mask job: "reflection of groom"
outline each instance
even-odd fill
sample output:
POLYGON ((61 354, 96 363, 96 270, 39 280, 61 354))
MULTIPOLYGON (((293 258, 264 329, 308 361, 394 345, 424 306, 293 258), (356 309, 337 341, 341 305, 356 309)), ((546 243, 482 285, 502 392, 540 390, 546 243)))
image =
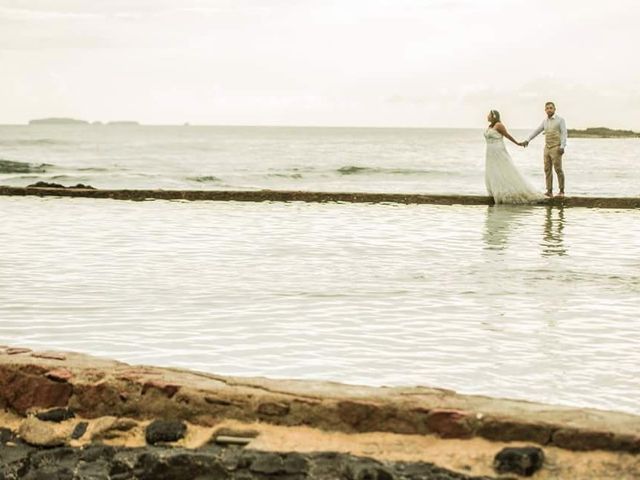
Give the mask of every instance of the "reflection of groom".
POLYGON ((565 150, 567 139, 567 129, 564 119, 555 114, 556 110, 555 106, 553 102, 547 102, 545 105, 545 110, 547 117, 537 129, 533 131, 527 140, 521 143, 525 147, 539 134, 544 131, 545 138, 544 159, 544 168, 546 184, 546 190, 545 194, 548 198, 552 196, 553 179, 552 166, 555 171, 558 178, 559 190, 559 197, 564 197, 565 181, 564 173, 562 167, 562 157, 565 150))

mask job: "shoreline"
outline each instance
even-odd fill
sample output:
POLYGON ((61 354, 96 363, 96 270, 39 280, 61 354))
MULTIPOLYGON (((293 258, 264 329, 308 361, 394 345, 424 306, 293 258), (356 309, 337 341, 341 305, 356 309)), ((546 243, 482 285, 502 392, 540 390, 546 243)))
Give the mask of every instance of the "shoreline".
MULTIPOLYGON (((341 202, 354 203, 434 204, 439 205, 494 205, 493 201, 490 197, 475 195, 419 194, 349 192, 326 192, 275 190, 234 191, 230 190, 170 190, 148 189, 105 189, 79 188, 13 187, 0 185, 0 196, 35 196, 74 197, 138 201, 153 200, 223 201, 260 202, 268 201, 287 202, 298 201, 312 203, 341 202)), ((545 199, 533 205, 567 207, 606 208, 631 209, 640 208, 640 197, 569 197, 545 199)))
MULTIPOLYGON (((135 465, 151 472, 148 477, 125 476, 121 478, 153 478, 153 467, 161 464, 172 470, 173 460, 195 466, 207 463, 212 468, 225 468, 220 459, 231 456, 247 467, 246 476, 235 477, 231 469, 219 478, 260 478, 266 472, 296 474, 295 479, 346 478, 398 479, 408 468, 417 473, 414 478, 495 478, 499 455, 508 447, 543 453, 545 459, 534 478, 636 478, 640 476, 640 416, 594 409, 566 407, 475 395, 461 395, 449 390, 424 387, 367 387, 330 382, 229 377, 179 369, 136 365, 70 352, 40 352, 25 348, 0 346, 0 474, 11 470, 19 460, 24 467, 37 451, 48 452, 55 462, 81 461, 86 452, 95 452, 104 468, 115 468, 116 458, 130 458, 131 473, 135 465), (340 466, 358 472, 374 472, 376 476, 322 476, 319 472, 340 466), (137 465, 144 459, 154 458, 154 465, 137 465)), ((176 475, 161 478, 187 478, 176 475)))

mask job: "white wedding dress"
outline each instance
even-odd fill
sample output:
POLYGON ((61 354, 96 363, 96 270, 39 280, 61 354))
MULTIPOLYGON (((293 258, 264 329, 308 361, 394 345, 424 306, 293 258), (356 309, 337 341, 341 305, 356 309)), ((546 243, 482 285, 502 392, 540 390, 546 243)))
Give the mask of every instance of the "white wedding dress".
POLYGON ((493 197, 496 204, 520 204, 533 203, 544 199, 543 195, 530 184, 515 166, 505 146, 502 134, 492 128, 488 128, 484 134, 486 141, 485 183, 488 194, 493 197))

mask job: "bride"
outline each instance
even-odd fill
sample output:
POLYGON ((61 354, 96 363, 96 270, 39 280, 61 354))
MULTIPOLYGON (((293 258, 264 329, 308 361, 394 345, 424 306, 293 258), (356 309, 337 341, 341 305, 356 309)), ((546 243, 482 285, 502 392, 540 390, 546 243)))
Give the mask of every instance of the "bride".
POLYGON ((506 148, 503 139, 505 137, 515 144, 521 146, 508 132, 500 120, 500 112, 491 109, 487 118, 489 125, 484 134, 487 144, 485 170, 485 182, 487 191, 493 198, 496 204, 520 204, 537 202, 544 198, 541 193, 535 190, 518 170, 512 161, 511 157, 506 148))

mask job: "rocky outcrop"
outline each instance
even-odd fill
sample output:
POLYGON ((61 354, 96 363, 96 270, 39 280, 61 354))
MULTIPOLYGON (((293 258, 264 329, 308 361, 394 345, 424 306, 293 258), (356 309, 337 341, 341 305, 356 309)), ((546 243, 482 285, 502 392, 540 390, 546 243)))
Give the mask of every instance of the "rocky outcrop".
MULTIPOLYGON (((612 472, 634 472, 640 478, 640 418, 629 414, 553 406, 476 396, 463 396, 447 390, 424 388, 374 388, 319 382, 234 378, 181 370, 138 366, 71 353, 35 352, 28 349, 0 347, 0 405, 6 412, 0 414, 0 437, 4 445, 0 454, 6 473, 15 468, 26 470, 34 451, 59 448, 74 466, 62 466, 76 472, 83 464, 82 451, 106 444, 123 456, 132 456, 121 478, 139 478, 137 470, 173 469, 165 462, 184 462, 197 470, 199 461, 215 471, 220 465, 219 478, 254 478, 238 476, 219 462, 220 455, 260 454, 253 473, 264 475, 282 470, 290 453, 302 454, 312 473, 291 473, 291 478, 413 478, 402 472, 415 471, 427 478, 435 464, 453 478, 490 477, 504 471, 526 476, 539 469, 535 478, 618 478, 612 472), (317 454, 332 450, 336 465, 376 462, 385 473, 358 473, 359 469, 321 474, 327 462, 317 454)), ((103 468, 116 468, 109 461, 103 468)))
MULTIPOLYGON (((101 198, 141 201, 150 199, 181 200, 239 201, 248 202, 278 201, 285 202, 295 201, 308 202, 390 203, 409 204, 465 205, 492 205, 493 201, 490 197, 469 195, 449 195, 335 192, 283 191, 269 190, 243 191, 197 190, 120 190, 94 189, 90 186, 71 188, 23 187, 0 186, 0 195, 15 196, 55 196, 101 198)), ((598 208, 640 208, 640 197, 570 197, 556 198, 541 200, 539 205, 556 206, 598 208)))

